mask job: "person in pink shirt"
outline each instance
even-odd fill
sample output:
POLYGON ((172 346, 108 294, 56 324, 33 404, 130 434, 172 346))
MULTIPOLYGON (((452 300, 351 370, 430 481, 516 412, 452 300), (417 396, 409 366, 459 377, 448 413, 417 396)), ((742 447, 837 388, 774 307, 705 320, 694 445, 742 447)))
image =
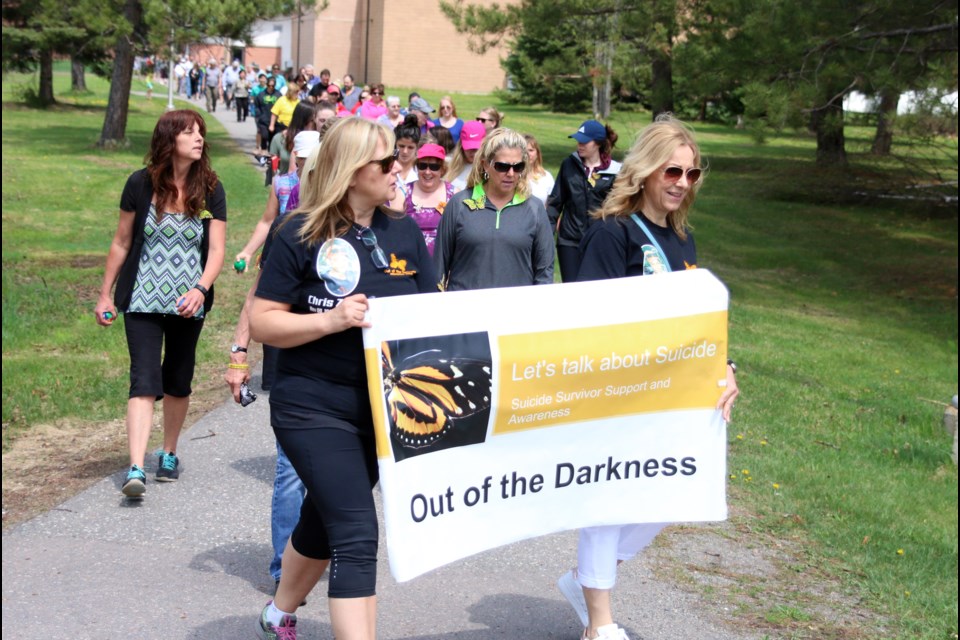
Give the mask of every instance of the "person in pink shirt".
POLYGON ((375 83, 370 90, 370 98, 364 102, 359 110, 359 115, 364 118, 376 122, 380 117, 388 114, 388 109, 384 98, 385 88, 382 83, 375 83))

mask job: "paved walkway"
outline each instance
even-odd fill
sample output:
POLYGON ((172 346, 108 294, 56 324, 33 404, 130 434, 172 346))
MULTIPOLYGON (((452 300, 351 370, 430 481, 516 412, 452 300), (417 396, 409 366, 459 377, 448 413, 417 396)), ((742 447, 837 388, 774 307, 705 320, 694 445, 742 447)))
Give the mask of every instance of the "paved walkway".
MULTIPOLYGON (((56 508, 2 535, 2 637, 19 640, 48 639, 228 640, 253 638, 253 623, 274 586, 266 570, 271 557, 269 516, 275 448, 268 422, 268 394, 247 408, 228 402, 206 415, 181 437, 182 474, 179 483, 152 483, 152 468, 148 468, 148 493, 143 501, 126 501, 118 491, 125 472, 119 471, 56 508)), ((490 638, 578 639, 578 621, 555 587, 555 579, 575 561, 576 534, 569 532, 520 543, 472 557, 400 585, 390 577, 383 543, 379 567, 379 637, 385 639, 441 639, 482 640, 490 638)), ((746 640, 758 637, 724 627, 715 616, 726 609, 723 603, 705 602, 653 576, 654 569, 685 543, 686 536, 667 537, 671 547, 623 566, 614 602, 619 621, 633 639, 746 640)), ((320 583, 299 613, 300 639, 332 638, 325 598, 325 583, 320 583)), ((253 147, 253 124, 235 122, 235 114, 222 108, 215 114, 242 146, 253 147)))

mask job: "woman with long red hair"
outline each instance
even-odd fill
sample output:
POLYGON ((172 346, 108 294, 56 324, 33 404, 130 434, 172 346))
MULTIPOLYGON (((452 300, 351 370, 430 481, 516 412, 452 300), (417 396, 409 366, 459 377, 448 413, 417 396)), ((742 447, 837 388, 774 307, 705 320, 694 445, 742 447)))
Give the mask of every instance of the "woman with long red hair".
POLYGON ((122 311, 130 356, 130 387, 126 421, 131 466, 122 486, 123 495, 136 499, 146 493, 144 463, 156 399, 163 399, 163 451, 159 457, 156 480, 162 482, 177 481, 179 474, 177 443, 188 408, 195 362, 195 352, 204 318, 214 302, 213 285, 221 269, 225 255, 226 205, 224 190, 210 165, 204 120, 196 111, 180 110, 165 113, 156 124, 144 168, 129 176, 121 196, 119 223, 107 257, 104 277, 95 311, 96 322, 110 327, 122 311))

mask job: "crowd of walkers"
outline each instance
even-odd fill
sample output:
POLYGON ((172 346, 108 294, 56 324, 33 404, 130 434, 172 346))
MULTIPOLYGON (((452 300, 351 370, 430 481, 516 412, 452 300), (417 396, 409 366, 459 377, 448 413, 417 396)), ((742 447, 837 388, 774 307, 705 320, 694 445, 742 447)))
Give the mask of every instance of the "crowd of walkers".
MULTIPOLYGON (((225 377, 236 402, 252 402, 247 354, 251 339, 264 344, 263 387, 269 390, 277 457, 271 520, 274 554, 269 567, 277 590, 255 623, 258 638, 296 638, 296 611, 326 572, 332 629, 337 640, 372 639, 376 634, 376 566, 378 526, 372 491, 379 478, 361 335, 369 298, 429 292, 553 284, 555 262, 563 282, 652 275, 697 267, 697 255, 687 219, 704 177, 699 147, 689 127, 666 114, 639 133, 621 164, 610 155, 619 138, 610 127, 589 119, 571 134, 571 150, 555 179, 543 166, 538 140, 506 127, 503 115, 493 106, 463 120, 450 96, 441 97, 438 110, 417 93, 408 95, 406 108, 380 84, 359 87, 349 73, 336 83, 326 69, 316 76, 309 65, 287 78, 276 69, 253 76, 237 63, 221 70, 215 60, 193 85, 195 64, 177 76, 214 111, 219 101, 236 108, 238 121, 254 115, 261 154, 277 160, 263 214, 235 258, 237 269, 257 271, 238 320, 225 377)), ((97 322, 108 327, 123 312, 131 363, 127 424, 131 466, 121 492, 133 499, 146 493, 144 461, 155 400, 163 399, 164 444, 155 480, 172 482, 180 476, 176 444, 189 402, 197 343, 225 254, 226 199, 208 156, 204 119, 193 110, 163 114, 155 128, 145 168, 129 177, 120 200, 120 217, 95 312, 97 322)), ((618 565, 648 546, 666 522, 582 529, 576 565, 557 584, 580 618, 583 639, 628 637, 613 619, 610 598, 618 565)), ((717 408, 728 421, 738 392, 733 361, 717 408)))

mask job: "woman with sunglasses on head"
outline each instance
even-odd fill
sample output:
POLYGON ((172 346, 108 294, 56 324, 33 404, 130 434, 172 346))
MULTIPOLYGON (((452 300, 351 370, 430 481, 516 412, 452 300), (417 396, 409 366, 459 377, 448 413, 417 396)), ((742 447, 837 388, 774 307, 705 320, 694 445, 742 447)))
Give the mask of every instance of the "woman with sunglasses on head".
POLYGON ((552 192, 547 201, 547 208, 551 223, 557 230, 557 254, 562 282, 577 281, 580 261, 579 245, 589 222, 589 212, 598 208, 603 202, 620 168, 620 163, 612 159, 611 152, 617 140, 617 134, 609 127, 595 120, 587 120, 569 137, 577 140, 577 150, 563 161, 552 192))
POLYGON ((129 176, 121 196, 119 223, 109 251, 95 316, 99 325, 110 326, 116 319, 118 310, 124 313, 124 324, 130 356, 130 385, 126 422, 131 466, 120 491, 129 498, 141 498, 146 491, 144 465, 156 399, 163 398, 163 446, 155 479, 160 482, 176 481, 179 476, 178 439, 189 407, 197 344, 206 316, 214 302, 214 284, 224 262, 227 212, 224 189, 210 165, 204 119, 193 110, 175 110, 161 116, 154 129, 145 167, 129 176), (109 294, 116 284, 113 302, 109 294))
POLYGON ((451 183, 456 191, 460 191, 466 188, 468 179, 472 173, 475 157, 487 133, 486 129, 480 122, 474 121, 465 122, 451 162, 449 163, 445 179, 451 183))
POLYGON ((433 256, 437 229, 445 207, 455 193, 452 185, 442 179, 445 168, 445 150, 439 144, 429 143, 423 145, 417 152, 417 180, 407 185, 407 193, 403 209, 409 217, 416 221, 424 236, 429 254, 433 256))
MULTIPOLYGON (((699 148, 690 129, 670 115, 661 115, 641 132, 625 159, 619 175, 602 207, 591 214, 597 221, 588 228, 580 247, 582 258, 579 274, 580 281, 653 275, 697 267, 696 247, 688 225, 688 215, 700 186, 703 173, 699 148)), ((576 611, 584 627, 582 639, 626 640, 626 634, 613 620, 610 595, 616 580, 617 564, 633 557, 651 543, 667 523, 644 523, 631 525, 587 527, 580 531, 577 568, 563 575, 558 582, 558 587, 576 611)), ((728 362, 726 384, 716 406, 725 421, 730 421, 734 401, 739 394, 733 362, 728 362)))
POLYGON ((505 116, 495 108, 491 106, 480 110, 476 120, 484 125, 485 129, 489 132, 501 126, 505 116))
POLYGON ((456 108, 450 96, 443 96, 439 102, 439 117, 431 121, 435 125, 442 126, 448 129, 455 142, 459 141, 460 133, 464 123, 457 115, 456 108))
POLYGON ((304 184, 298 209, 286 215, 274 234, 250 315, 252 338, 281 348, 271 398, 271 422, 278 440, 308 492, 299 519, 283 555, 281 578, 274 600, 265 606, 255 626, 258 637, 296 638, 296 610, 330 565, 328 593, 332 633, 340 640, 372 640, 376 634, 376 595, 378 524, 372 490, 379 477, 361 334, 369 298, 436 291, 436 280, 422 234, 414 221, 383 210, 381 205, 394 197, 397 170, 393 135, 390 129, 357 117, 337 121, 325 135, 311 179, 304 184), (388 255, 403 263, 402 267, 392 265, 388 255))
POLYGON ((397 152, 397 158, 400 169, 397 182, 397 190, 395 199, 390 202, 390 208, 399 211, 404 210, 404 202, 409 190, 409 185, 417 179, 416 156, 421 137, 421 131, 417 117, 413 115, 408 115, 402 124, 394 129, 397 152))
POLYGON ((529 196, 525 170, 527 158, 526 141, 520 134, 509 129, 499 129, 485 136, 479 151, 466 189, 456 194, 447 205, 441 218, 434 251, 434 262, 444 290, 478 289, 553 283, 554 252, 552 231, 542 202, 529 196))

